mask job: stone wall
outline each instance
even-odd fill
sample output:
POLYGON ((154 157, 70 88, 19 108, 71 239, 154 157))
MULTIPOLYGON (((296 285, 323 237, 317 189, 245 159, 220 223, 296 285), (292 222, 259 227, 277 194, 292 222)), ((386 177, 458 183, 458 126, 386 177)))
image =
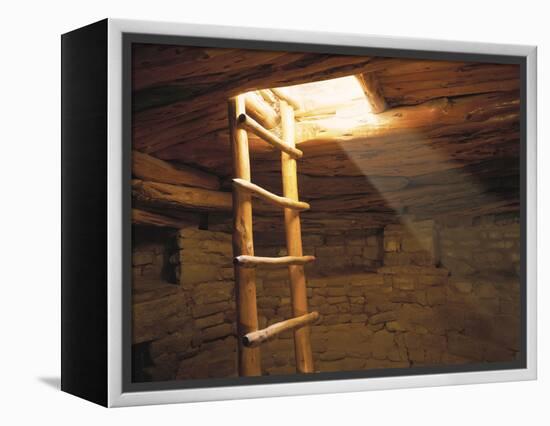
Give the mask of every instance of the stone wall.
MULTIPOLYGON (((310 328, 316 370, 335 371, 513 360, 519 355, 519 225, 516 217, 488 217, 456 223, 441 223, 433 221, 410 222, 378 228, 347 230, 326 229, 322 232, 304 235, 304 254, 316 254, 316 262, 306 267, 310 310, 318 310, 320 320, 310 328)), ((171 235, 172 242, 164 252, 150 243, 137 245, 134 255, 136 273, 134 293, 134 342, 142 355, 143 380, 162 380, 233 376, 237 374, 234 287, 230 233, 191 226, 171 235), (176 285, 165 281, 167 259, 173 269, 176 285)), ((258 314, 261 328, 292 316, 287 269, 259 269, 257 273, 258 314)), ((293 374, 295 369, 292 333, 286 333, 261 347, 263 374, 293 374)), ((285 256, 283 235, 258 235, 255 240, 256 255, 285 256)))
POLYGON ((519 216, 515 214, 494 216, 487 216, 473 220, 464 219, 460 222, 441 223, 441 262, 456 275, 465 276, 470 276, 475 274, 488 275, 494 274, 498 275, 519 276, 520 260, 520 231, 519 216))
POLYGON ((442 224, 440 231, 441 251, 441 264, 451 271, 447 296, 448 303, 461 308, 465 315, 463 329, 451 336, 449 344, 456 354, 476 360, 497 361, 508 361, 517 358, 520 346, 520 231, 519 216, 513 213, 496 216, 487 216, 473 220, 467 219, 457 223, 442 224))
MULTIPOLYGON (((236 357, 235 316, 231 237, 228 233, 200 230, 195 225, 165 236, 169 246, 175 247, 169 259, 176 281, 175 286, 167 282, 156 268, 146 277, 134 275, 133 338, 134 346, 147 352, 147 361, 141 365, 146 370, 142 380, 165 380, 230 376, 236 372, 236 357)), ((156 246, 149 243, 137 244, 134 254, 134 263, 151 253, 145 249, 156 246)))

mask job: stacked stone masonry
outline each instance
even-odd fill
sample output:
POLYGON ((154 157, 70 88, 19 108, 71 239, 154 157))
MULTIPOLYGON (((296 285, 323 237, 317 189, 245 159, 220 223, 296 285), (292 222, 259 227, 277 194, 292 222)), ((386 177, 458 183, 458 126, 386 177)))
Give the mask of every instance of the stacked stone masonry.
MULTIPOLYGON (((368 229, 331 231, 303 236, 304 254, 315 254, 317 262, 306 267, 310 310, 320 312, 320 320, 310 328, 316 371, 335 371, 490 362, 505 362, 517 359, 520 345, 519 262, 519 224, 516 216, 464 219, 457 223, 436 222, 432 220, 406 222, 368 229)), ((237 376, 237 346, 231 235, 227 232, 203 230, 190 226, 163 237, 174 242, 163 247, 150 242, 139 243, 134 250, 134 345, 147 353, 142 363, 145 380, 192 379, 237 376), (167 282, 162 266, 171 265, 174 271, 175 283, 167 282)), ((260 328, 292 316, 287 268, 257 268, 257 297, 260 328)), ((295 366, 292 333, 288 332, 261 346, 262 374, 294 374, 295 366)), ((255 240, 256 254, 267 256, 286 255, 280 236, 255 240)))

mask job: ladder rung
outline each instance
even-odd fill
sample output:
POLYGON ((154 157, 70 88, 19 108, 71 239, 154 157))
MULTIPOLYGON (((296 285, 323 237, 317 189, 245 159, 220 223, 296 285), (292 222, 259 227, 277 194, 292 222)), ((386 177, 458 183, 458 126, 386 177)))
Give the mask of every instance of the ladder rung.
POLYGON ((238 117, 239 126, 243 127, 264 140, 271 145, 286 153, 290 156, 295 159, 301 158, 303 155, 302 151, 286 144, 285 142, 270 131, 266 129, 252 118, 245 114, 240 114, 238 117))
POLYGON ((275 266, 300 265, 304 265, 311 262, 315 261, 315 256, 294 256, 272 257, 263 257, 246 255, 242 255, 235 258, 235 263, 236 263, 244 267, 252 268, 260 265, 275 266))
POLYGON ((248 333, 242 339, 244 346, 251 347, 255 347, 276 337, 277 335, 286 331, 297 329, 303 327, 316 321, 319 317, 319 313, 315 311, 299 317, 293 318, 276 323, 269 326, 267 328, 248 333))
POLYGON ((259 186, 248 181, 243 179, 235 178, 232 182, 239 188, 248 191, 260 198, 264 199, 266 201, 281 207, 302 211, 310 208, 309 204, 305 202, 293 200, 289 198, 279 196, 270 192, 259 186))

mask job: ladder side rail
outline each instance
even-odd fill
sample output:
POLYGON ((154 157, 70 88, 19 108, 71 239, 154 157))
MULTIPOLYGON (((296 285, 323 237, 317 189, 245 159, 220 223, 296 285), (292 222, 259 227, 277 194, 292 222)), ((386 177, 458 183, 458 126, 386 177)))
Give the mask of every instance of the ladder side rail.
MULTIPOLYGON (((235 279, 235 293, 237 312, 238 356, 238 367, 240 376, 261 376, 261 361, 259 348, 250 348, 243 345, 241 337, 251 332, 258 330, 258 323, 255 276, 255 269, 242 267, 239 263, 234 263, 235 279)), ((244 96, 240 95, 229 100, 228 111, 234 177, 248 181, 251 179, 248 141, 247 132, 236 124, 238 116, 245 113, 245 101, 244 96)), ((252 205, 251 194, 244 191, 233 191, 233 248, 234 258, 242 255, 249 256, 254 256, 252 221, 252 205)))
MULTIPOLYGON (((308 314, 307 291, 304 269, 304 265, 288 265, 290 279, 292 308, 294 317, 300 317, 308 314)), ((298 373, 314 373, 314 368, 310 337, 310 326, 305 326, 294 331, 296 367, 298 373)), ((288 256, 303 256, 300 219, 299 212, 291 209, 285 208, 284 212, 285 230, 288 256)), ((283 151, 281 157, 283 188, 283 196, 298 201, 297 170, 296 160, 283 151)), ((280 104, 282 135, 284 142, 290 146, 295 147, 294 111, 287 102, 281 99, 280 104)))

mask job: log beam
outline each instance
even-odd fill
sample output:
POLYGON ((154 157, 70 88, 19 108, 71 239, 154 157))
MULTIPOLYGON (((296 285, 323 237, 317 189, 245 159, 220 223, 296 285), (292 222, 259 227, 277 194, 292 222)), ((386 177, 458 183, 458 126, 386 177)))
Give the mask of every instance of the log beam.
POLYGON ((193 223, 198 222, 198 216, 192 213, 188 213, 187 221, 185 218, 175 218, 144 210, 135 208, 132 208, 132 223, 136 225, 143 225, 178 229, 193 223))
POLYGON ((273 339, 280 334, 286 331, 295 330, 313 323, 319 319, 319 313, 314 311, 299 317, 286 320, 273 324, 264 329, 259 330, 247 334, 242 338, 244 346, 249 347, 257 347, 262 344, 273 339))
MULTIPOLYGON (((258 91, 264 100, 270 104, 274 105, 277 101, 276 97, 275 96, 271 90, 267 89, 262 89, 258 91)), ((279 120, 280 122, 280 117, 279 120)))
POLYGON ((220 188, 219 178, 215 175, 204 172, 198 169, 186 166, 176 167, 169 163, 144 153, 134 150, 132 153, 132 174, 136 177, 143 180, 179 185, 215 190, 220 188))
POLYGON ((301 108, 301 104, 298 100, 294 98, 289 94, 287 89, 283 88, 272 88, 271 90, 273 94, 296 110, 300 110, 301 108))
MULTIPOLYGON (((482 94, 449 99, 440 99, 413 106, 394 108, 372 116, 373 120, 366 125, 350 128, 345 126, 329 128, 322 126, 322 122, 315 120, 296 123, 297 147, 305 154, 300 161, 300 172, 312 176, 370 176, 397 176, 408 177, 447 170, 491 158, 517 155, 519 135, 519 94, 515 92, 482 94)), ((228 176, 230 172, 224 153, 228 150, 226 133, 217 138, 213 137, 189 142, 158 153, 160 158, 192 161, 228 176), (213 151, 221 154, 213 156, 213 151)), ((254 156, 254 174, 270 172, 280 172, 280 163, 272 151, 264 150, 265 144, 261 143, 254 145, 251 139, 252 152, 254 156)))
POLYGON ((250 92, 245 95, 245 106, 246 112, 264 127, 267 129, 271 129, 277 126, 280 120, 280 118, 276 111, 259 95, 254 92, 250 92))
POLYGON ((232 211, 232 205, 231 194, 227 192, 208 190, 200 188, 156 182, 132 180, 132 194, 135 201, 139 204, 143 204, 157 209, 192 210, 204 212, 213 211, 232 211))
MULTIPOLYGON (((132 194, 134 205, 145 210, 173 212, 175 217, 190 212, 200 213, 209 212, 231 212, 233 207, 232 194, 229 192, 209 190, 199 188, 168 184, 158 182, 144 181, 135 178, 132 182, 132 194)), ((261 199, 254 207, 258 214, 273 214, 277 209, 261 199)))
POLYGON ((383 87, 385 100, 390 108, 401 105, 415 105, 435 98, 461 96, 485 93, 515 91, 520 89, 520 69, 518 65, 512 64, 472 63, 424 60, 402 60, 402 63, 376 73, 379 83, 383 87))
POLYGON ((394 108, 376 115, 374 121, 350 129, 348 126, 326 128, 314 121, 306 121, 297 123, 297 144, 302 150, 309 145, 315 145, 316 150, 322 150, 324 142, 335 143, 341 142, 364 141, 370 145, 382 139, 392 138, 397 141, 399 136, 404 136, 410 140, 411 132, 423 132, 423 136, 435 137, 439 136, 460 134, 462 129, 466 133, 470 133, 472 128, 477 127, 489 128, 502 127, 502 123, 518 120, 519 110, 519 98, 518 93, 495 93, 489 94, 477 95, 455 99, 441 98, 418 105, 394 108))
POLYGON ((362 88, 364 93, 368 100, 371 106, 373 112, 377 114, 382 112, 387 109, 387 104, 382 91, 382 88, 374 71, 369 73, 358 74, 356 77, 360 84, 362 88))

